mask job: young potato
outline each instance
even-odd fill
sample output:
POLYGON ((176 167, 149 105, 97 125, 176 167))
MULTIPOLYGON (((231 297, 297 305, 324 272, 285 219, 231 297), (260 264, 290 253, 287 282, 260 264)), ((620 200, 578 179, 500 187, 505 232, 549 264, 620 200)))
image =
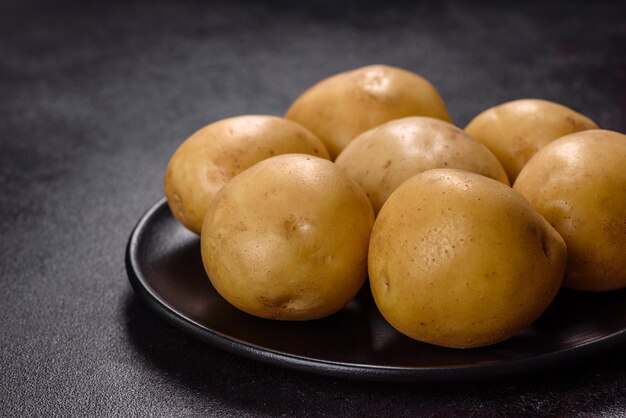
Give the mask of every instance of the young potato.
POLYGON ((336 164, 346 169, 347 173, 361 185, 368 196, 376 214, 394 190, 409 178, 420 172, 436 168, 457 168, 477 173, 495 179, 509 186, 507 175, 498 161, 486 147, 466 134, 462 130, 447 122, 427 117, 409 117, 389 122, 374 128, 360 135, 346 147, 336 160, 336 164))
POLYGON ((375 216, 364 192, 345 172, 330 161, 306 155, 282 155, 262 161, 236 176, 220 191, 207 211, 201 235, 201 247, 203 263, 211 283, 224 298, 238 308, 250 314, 265 318, 285 320, 309 320, 327 316, 339 310, 355 296, 366 278, 368 243, 375 216))
POLYGON ((443 101, 439 94, 430 82, 416 74, 402 69, 384 65, 373 65, 337 74, 321 81, 304 92, 289 108, 285 117, 301 124, 309 129, 325 143, 333 159, 360 133, 390 120, 414 115, 429 116, 447 121, 451 121, 443 101))
POLYGON ((435 169, 420 173, 403 183, 391 196, 380 212, 373 229, 369 251, 369 267, 370 283, 375 302, 385 319, 400 332, 414 339, 446 347, 467 348, 488 345, 507 339, 527 327, 541 315, 554 298, 561 284, 566 261, 566 251, 563 239, 533 208, 524 198, 502 183, 470 172, 450 169, 435 169))
POLYGON ((196 132, 184 142, 176 151, 169 162, 165 177, 165 192, 167 200, 173 214, 182 224, 195 233, 200 233, 205 213, 215 195, 227 181, 247 168, 264 159, 277 155, 291 153, 304 153, 328 159, 329 154, 322 142, 312 133, 297 123, 276 116, 258 115, 247 115, 225 119, 208 125, 196 132))
POLYGON ((568 250, 568 263, 563 286, 586 291, 604 291, 626 287, 626 135, 606 130, 589 130, 562 137, 540 150, 521 171, 514 185, 514 190, 526 197, 531 203, 556 229, 564 237, 568 250))
POLYGON ((561 136, 589 129, 596 129, 597 125, 587 117, 565 106, 550 101, 535 99, 523 99, 505 103, 486 110, 479 114, 466 126, 465 131, 488 147, 500 161, 506 171, 511 182, 514 182, 521 169, 539 149, 561 136))

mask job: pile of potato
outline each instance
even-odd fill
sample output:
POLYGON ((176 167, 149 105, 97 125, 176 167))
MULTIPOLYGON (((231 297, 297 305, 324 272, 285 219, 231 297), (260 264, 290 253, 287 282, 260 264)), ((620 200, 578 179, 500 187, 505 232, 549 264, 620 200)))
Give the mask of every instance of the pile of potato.
POLYGON ((567 107, 544 100, 518 100, 487 109, 474 118, 464 130, 454 126, 439 93, 427 80, 406 70, 377 64, 335 75, 309 88, 292 105, 283 117, 252 115, 224 119, 202 128, 183 143, 171 158, 165 177, 165 191, 172 213, 183 225, 200 235, 203 262, 211 283, 222 296, 239 309, 259 317, 284 320, 308 320, 328 316, 343 308, 368 279, 378 310, 393 327, 411 338, 447 347, 466 348, 488 345, 507 339, 533 323, 551 303, 561 286, 588 291, 606 291, 626 287, 626 135, 598 128, 593 121, 567 107))

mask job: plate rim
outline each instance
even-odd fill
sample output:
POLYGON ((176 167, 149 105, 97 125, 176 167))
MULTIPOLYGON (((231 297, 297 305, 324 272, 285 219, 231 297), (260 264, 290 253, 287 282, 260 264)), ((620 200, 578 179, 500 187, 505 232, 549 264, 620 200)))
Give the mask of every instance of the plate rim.
POLYGON ((137 256, 141 238, 147 226, 159 210, 169 210, 166 197, 162 197, 143 214, 132 231, 126 245, 125 262, 128 278, 132 288, 144 303, 166 321, 187 334, 215 347, 246 358, 289 369, 335 377, 352 378, 363 380, 410 382, 458 382, 503 377, 518 374, 524 374, 564 365, 577 359, 618 345, 626 340, 626 328, 576 346, 515 360, 493 361, 463 365, 422 367, 416 366, 387 366, 351 363, 312 358, 267 348, 237 339, 206 327, 178 312, 166 302, 150 284, 143 274, 137 256))

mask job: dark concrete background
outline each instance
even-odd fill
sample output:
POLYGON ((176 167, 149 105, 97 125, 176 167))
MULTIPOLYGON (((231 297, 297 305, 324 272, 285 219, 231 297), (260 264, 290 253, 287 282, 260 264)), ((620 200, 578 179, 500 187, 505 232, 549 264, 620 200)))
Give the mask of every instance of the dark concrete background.
POLYGON ((485 107, 516 98, 539 97, 564 103, 590 116, 605 128, 626 131, 626 4, 617 2, 505 2, 437 2, 313 1, 304 6, 290 1, 261 2, 243 0, 206 2, 186 1, 129 2, 11 1, 0 4, 0 382, 0 415, 5 416, 416 416, 514 416, 626 416, 626 364, 621 349, 548 374, 472 384, 437 385, 389 384, 333 379, 284 370, 227 354, 190 338, 162 322, 133 295, 124 269, 124 249, 129 233, 142 213, 162 195, 162 178, 167 160, 180 142, 198 128, 219 118, 249 113, 282 114, 297 95, 314 82, 333 73, 371 63, 387 63, 416 71, 432 81, 442 94, 455 121, 462 126, 485 107))

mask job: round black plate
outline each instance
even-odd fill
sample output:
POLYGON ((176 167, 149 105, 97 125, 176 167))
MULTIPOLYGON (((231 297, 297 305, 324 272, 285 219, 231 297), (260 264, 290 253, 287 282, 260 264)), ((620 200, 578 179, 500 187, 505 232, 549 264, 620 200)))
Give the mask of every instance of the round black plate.
POLYGON ((548 310, 533 326, 505 342, 486 347, 467 350, 448 349, 414 341, 400 334, 388 325, 376 309, 367 284, 349 305, 339 312, 325 319, 303 322, 283 322, 256 318, 234 308, 213 289, 202 266, 198 237, 189 232, 174 219, 164 198, 144 215, 130 236, 126 257, 128 275, 133 288, 148 305, 176 327, 210 344, 247 357, 286 367, 329 375, 380 380, 415 381, 455 381, 499 376, 536 370, 570 361, 595 352, 626 340, 626 291, 619 291, 597 294, 562 290, 548 310))

